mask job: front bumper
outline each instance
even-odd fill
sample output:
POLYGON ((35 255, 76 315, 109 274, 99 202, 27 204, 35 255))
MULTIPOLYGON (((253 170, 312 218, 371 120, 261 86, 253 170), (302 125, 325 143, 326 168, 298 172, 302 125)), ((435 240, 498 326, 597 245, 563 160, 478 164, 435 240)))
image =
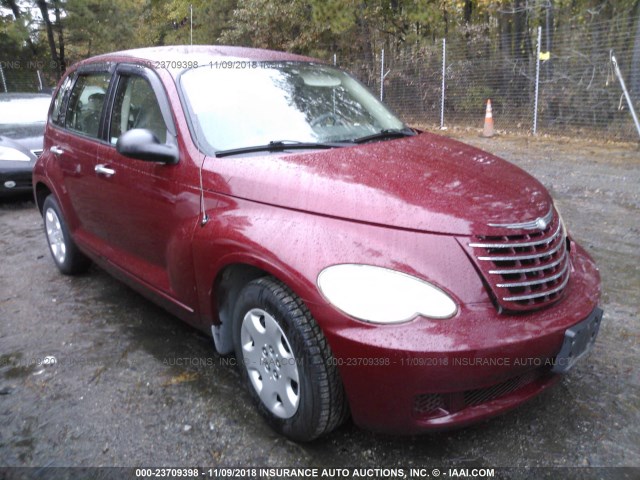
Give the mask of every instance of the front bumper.
POLYGON ((32 191, 32 174, 33 164, 25 162, 3 162, 11 165, 0 166, 0 196, 6 196, 18 194, 28 193, 32 191))
POLYGON ((343 381, 355 423, 371 430, 397 434, 411 434, 467 425, 512 409, 545 390, 562 377, 552 371, 564 343, 566 330, 583 321, 595 312, 599 296, 599 275, 593 262, 581 248, 574 244, 571 278, 564 299, 551 307, 524 314, 511 315, 499 314, 491 303, 462 305, 457 316, 447 320, 418 319, 402 325, 375 326, 354 321, 335 321, 336 311, 330 307, 315 305, 311 312, 318 318, 333 314, 333 324, 342 326, 325 330, 343 381))

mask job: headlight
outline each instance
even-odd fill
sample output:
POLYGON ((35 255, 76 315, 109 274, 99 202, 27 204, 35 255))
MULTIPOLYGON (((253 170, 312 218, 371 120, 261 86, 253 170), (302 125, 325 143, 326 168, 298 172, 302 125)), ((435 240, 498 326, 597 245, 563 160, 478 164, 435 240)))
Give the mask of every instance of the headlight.
POLYGON ((0 161, 24 161, 28 162, 32 159, 28 155, 16 149, 8 147, 0 146, 0 161))
POLYGON ((377 323, 399 323, 408 321, 419 315, 440 319, 452 317, 457 311, 457 306, 453 299, 436 286, 409 275, 381 267, 351 264, 329 266, 320 273, 317 280, 320 290, 330 303, 347 314, 362 320, 377 323))

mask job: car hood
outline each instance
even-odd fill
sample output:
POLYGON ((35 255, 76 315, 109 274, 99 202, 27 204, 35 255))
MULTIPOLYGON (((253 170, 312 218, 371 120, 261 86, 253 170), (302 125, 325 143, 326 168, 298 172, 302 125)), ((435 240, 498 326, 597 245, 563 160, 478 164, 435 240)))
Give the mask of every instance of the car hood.
POLYGON ((463 235, 497 233, 490 223, 504 224, 531 221, 548 213, 552 202, 547 190, 536 180, 521 169, 491 154, 448 138, 428 133, 422 133, 412 137, 328 150, 208 158, 205 163, 204 188, 236 197, 276 206, 356 221, 427 232, 463 235))
POLYGON ((13 141, 14 145, 20 145, 29 151, 34 150, 41 150, 43 147, 43 139, 45 124, 43 123, 39 123, 35 124, 0 124, 0 139, 6 143, 13 141))
POLYGON ((19 151, 30 157, 32 164, 37 159, 32 150, 41 150, 43 143, 43 137, 32 137, 22 138, 18 140, 4 136, 0 133, 0 146, 11 148, 19 151))

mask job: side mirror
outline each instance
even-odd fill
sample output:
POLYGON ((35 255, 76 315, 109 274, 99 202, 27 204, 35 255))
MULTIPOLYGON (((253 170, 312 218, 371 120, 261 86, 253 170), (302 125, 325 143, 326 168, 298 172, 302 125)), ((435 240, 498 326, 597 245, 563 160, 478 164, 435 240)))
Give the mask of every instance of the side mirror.
POLYGON ((174 164, 178 162, 179 158, 179 153, 176 145, 162 144, 158 139, 150 130, 144 129, 131 129, 120 136, 117 141, 116 146, 116 150, 123 156, 140 160, 170 164, 174 164))

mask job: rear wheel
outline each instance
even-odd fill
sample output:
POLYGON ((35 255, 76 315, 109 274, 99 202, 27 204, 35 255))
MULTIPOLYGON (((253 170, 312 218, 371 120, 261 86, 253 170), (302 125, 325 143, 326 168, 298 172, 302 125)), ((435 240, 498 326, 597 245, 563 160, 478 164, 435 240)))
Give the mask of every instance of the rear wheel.
POLYGON ((90 261, 76 246, 71 237, 58 204, 54 196, 49 194, 43 204, 43 216, 46 236, 54 262, 60 271, 65 274, 76 274, 85 272, 90 267, 90 261))
POLYGON ((260 412, 276 431, 294 440, 309 441, 331 431, 341 424, 348 415, 344 392, 330 348, 319 327, 302 301, 286 286, 272 277, 264 277, 248 283, 241 292, 236 305, 234 319, 234 345, 242 375, 260 412))

